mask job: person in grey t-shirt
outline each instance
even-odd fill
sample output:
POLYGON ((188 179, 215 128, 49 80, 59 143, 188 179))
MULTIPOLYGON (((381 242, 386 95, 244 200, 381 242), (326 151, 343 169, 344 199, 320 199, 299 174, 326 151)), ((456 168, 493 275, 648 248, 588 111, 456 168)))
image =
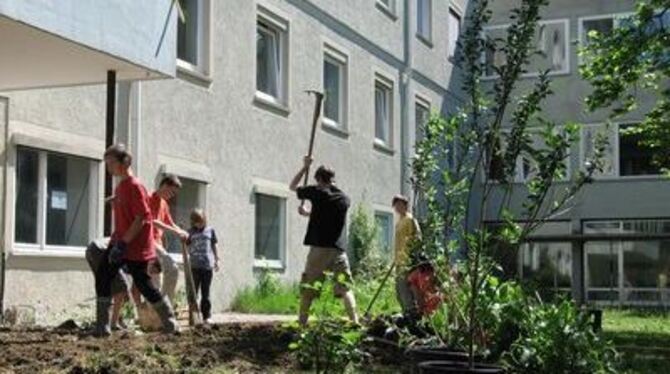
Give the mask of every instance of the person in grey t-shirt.
POLYGON ((200 292, 201 298, 200 307, 204 322, 208 323, 211 315, 210 288, 213 276, 213 272, 219 270, 219 259, 217 251, 217 246, 218 240, 214 229, 208 226, 206 217, 202 209, 194 209, 191 214, 190 219, 192 227, 188 230, 189 236, 186 242, 189 248, 189 254, 192 272, 196 293, 200 292))

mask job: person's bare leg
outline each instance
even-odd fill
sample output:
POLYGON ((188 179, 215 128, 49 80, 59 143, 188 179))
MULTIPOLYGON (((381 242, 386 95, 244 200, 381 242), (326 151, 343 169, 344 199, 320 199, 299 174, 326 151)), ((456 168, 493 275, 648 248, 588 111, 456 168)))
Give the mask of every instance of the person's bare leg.
POLYGON ((305 327, 307 324, 309 316, 309 311, 314 297, 303 292, 300 299, 299 322, 300 326, 305 327))
POLYGON ((356 309, 356 302, 354 294, 350 289, 342 296, 342 300, 346 311, 352 323, 358 324, 359 321, 356 309))
POLYGON ((113 306, 111 318, 111 327, 119 327, 119 322, 121 311, 127 299, 127 295, 123 292, 113 295, 113 306))

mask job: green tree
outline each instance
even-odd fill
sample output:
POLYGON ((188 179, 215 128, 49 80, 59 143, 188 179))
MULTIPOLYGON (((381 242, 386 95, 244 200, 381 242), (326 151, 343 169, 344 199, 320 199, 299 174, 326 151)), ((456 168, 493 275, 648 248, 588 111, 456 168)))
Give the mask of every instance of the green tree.
POLYGON ((656 102, 645 114, 644 120, 630 132, 639 136, 641 146, 654 149, 654 163, 667 170, 670 165, 670 0, 642 0, 637 3, 635 14, 622 20, 620 26, 604 35, 593 31, 588 34, 589 43, 580 51, 585 62, 580 68, 582 76, 591 83, 594 89, 585 102, 590 111, 606 108, 611 109, 611 118, 615 119, 625 114, 640 109, 642 97, 656 97, 656 102))
POLYGON ((483 289, 491 273, 498 267, 491 255, 495 243, 502 242, 513 248, 549 218, 565 212, 582 186, 589 181, 592 173, 598 168, 602 145, 596 143, 596 162, 567 176, 566 160, 570 149, 578 139, 579 125, 568 123, 555 123, 543 117, 540 106, 552 93, 548 71, 544 71, 529 89, 524 90, 519 83, 532 58, 542 53, 535 50, 541 10, 549 0, 522 0, 510 13, 510 23, 504 38, 487 37, 485 28, 491 17, 488 0, 471 1, 471 8, 461 40, 459 63, 463 71, 463 90, 465 101, 459 112, 446 118, 433 116, 424 129, 424 136, 417 146, 417 155, 413 164, 413 186, 428 207, 428 214, 422 220, 422 227, 426 233, 420 246, 445 274, 440 275, 444 290, 449 288, 447 279, 459 278, 460 286, 466 289, 462 318, 467 331, 466 341, 472 366, 475 351, 486 351, 485 329, 480 318, 481 311, 492 308, 483 289), (527 173, 523 195, 516 184, 518 159, 523 159, 531 173, 527 173), (450 278, 451 258, 457 248, 463 248, 459 276, 450 278), (505 62, 491 67, 481 56, 498 53, 505 62), (482 84, 482 77, 492 72, 496 78, 486 84, 482 84), (505 222, 499 229, 492 230, 487 221, 505 222), (512 209, 513 202, 522 196, 524 202, 520 208, 512 209), (568 180, 567 185, 555 186, 558 180, 568 180), (539 143, 532 138, 539 134, 539 143))

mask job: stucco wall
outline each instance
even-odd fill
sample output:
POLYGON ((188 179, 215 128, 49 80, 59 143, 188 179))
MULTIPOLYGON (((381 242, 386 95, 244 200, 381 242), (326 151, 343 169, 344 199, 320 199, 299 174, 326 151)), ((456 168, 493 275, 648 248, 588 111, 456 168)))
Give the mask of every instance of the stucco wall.
MULTIPOLYGON (((215 312, 224 310, 240 287, 254 284, 254 228, 255 214, 254 189, 257 184, 269 185, 287 195, 288 182, 301 166, 301 159, 307 150, 314 99, 303 92, 308 89, 322 89, 323 42, 333 44, 348 56, 348 135, 335 134, 319 126, 316 141, 316 164, 329 164, 337 171, 337 184, 349 194, 355 204, 364 201, 370 206, 390 212, 390 199, 401 188, 401 103, 400 94, 403 51, 403 1, 397 1, 399 19, 393 20, 376 8, 373 1, 348 5, 327 1, 312 2, 263 0, 257 2, 279 12, 289 22, 290 54, 288 67, 290 80, 289 114, 280 114, 255 104, 255 51, 257 8, 254 2, 238 0, 232 6, 213 1, 211 47, 211 85, 198 79, 141 82, 139 121, 131 120, 131 126, 139 126, 139 176, 151 191, 162 167, 185 171, 183 176, 206 175, 210 178, 206 196, 208 215, 222 242, 223 269, 215 277, 212 293, 215 312), (377 71, 393 81, 393 153, 374 149, 374 76, 377 71)), ((44 303, 53 313, 88 301, 93 295, 93 282, 82 256, 64 258, 9 255, 5 305, 44 303)), ((28 123, 66 134, 74 134, 78 140, 89 138, 96 147, 104 140, 104 118, 105 90, 103 86, 15 92, 10 95, 10 119, 16 123, 28 123)), ((287 240, 286 267, 278 273, 288 282, 298 281, 308 249, 301 245, 307 222, 297 214, 298 201, 290 197, 287 206, 287 240)), ((418 93, 430 99, 433 108, 440 110, 456 101, 453 94, 444 99, 448 76, 441 73, 428 82, 420 79, 411 82, 410 94, 418 93)), ((421 58, 423 75, 429 76, 446 64, 438 50, 421 58)), ((413 135, 414 100, 412 96, 408 125, 413 135)))

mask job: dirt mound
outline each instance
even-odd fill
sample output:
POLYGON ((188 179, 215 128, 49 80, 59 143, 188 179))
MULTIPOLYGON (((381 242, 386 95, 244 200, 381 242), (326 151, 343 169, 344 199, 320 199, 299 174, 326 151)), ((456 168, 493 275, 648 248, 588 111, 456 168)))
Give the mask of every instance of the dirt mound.
POLYGON ((288 347, 292 337, 292 333, 275 325, 261 324, 241 324, 237 325, 217 325, 192 330, 177 336, 167 336, 159 334, 149 334, 140 336, 118 333, 108 339, 96 339, 79 330, 0 329, 0 372, 33 373, 47 371, 76 373, 181 372, 197 369, 204 370, 224 367, 247 373, 266 373, 269 368, 278 368, 291 372, 294 365, 288 347))

